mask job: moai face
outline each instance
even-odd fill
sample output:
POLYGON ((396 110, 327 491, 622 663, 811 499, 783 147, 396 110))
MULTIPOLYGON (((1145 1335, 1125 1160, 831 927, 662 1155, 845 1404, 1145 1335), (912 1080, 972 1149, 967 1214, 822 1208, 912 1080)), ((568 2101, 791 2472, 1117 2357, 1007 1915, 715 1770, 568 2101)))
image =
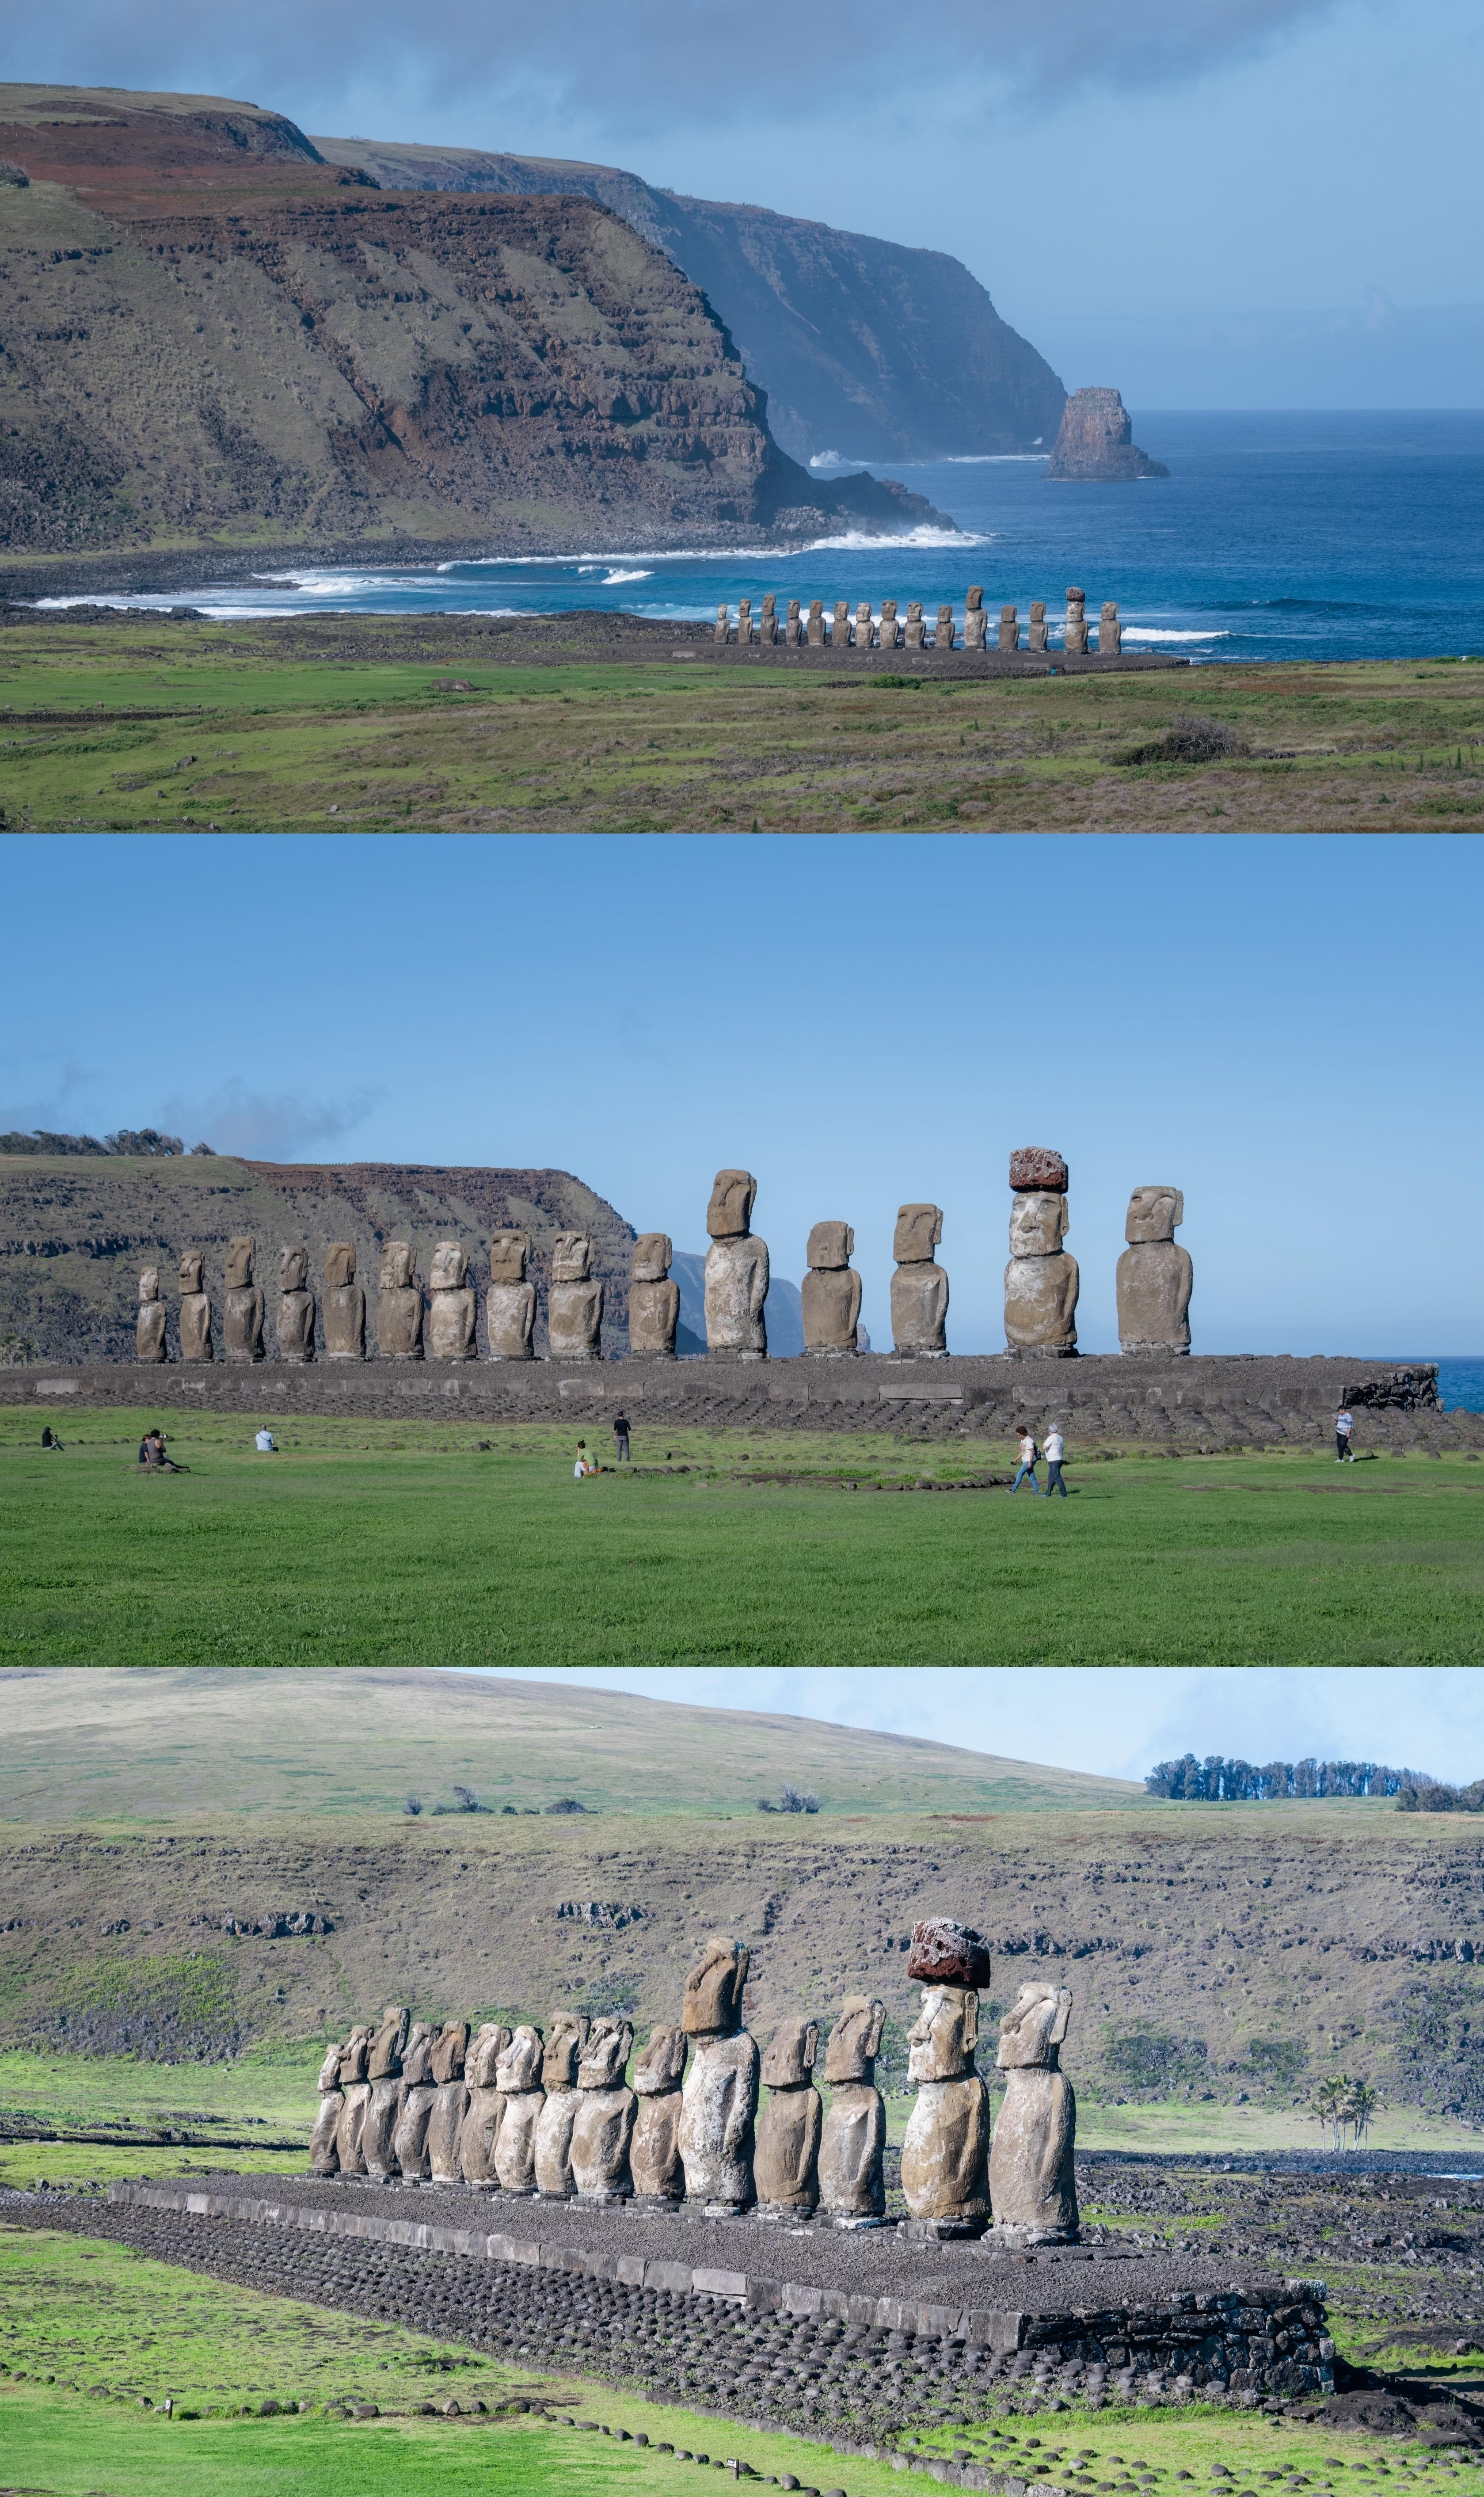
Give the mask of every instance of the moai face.
POLYGON ((809 1268, 817 1270, 838 1270, 847 1266, 854 1249, 854 1229, 846 1222, 826 1219, 813 1225, 808 1236, 806 1262, 809 1268))
POLYGON ((339 2069, 343 2048, 339 2042, 333 2042, 328 2049, 320 2070, 317 2087, 321 2096, 339 2090, 339 2069))
POLYGON ((898 1263, 931 1261, 934 1249, 941 1240, 943 1217, 940 1208, 926 1204, 910 1204, 900 1207, 894 1239, 894 1257, 898 1263))
POLYGON ((984 592, 981 585, 972 585, 967 590, 965 603, 967 612, 977 612, 982 609, 984 592))
POLYGON ((1029 612, 1031 622, 1035 624, 1044 624, 1046 616, 1046 601, 1032 601, 1029 612))
POLYGON ((1015 1257, 1052 1255, 1060 1249, 1068 1229, 1066 1199, 1062 1195, 1040 1191, 1018 1192, 1012 1200, 1009 1233, 1010 1254, 1015 1257))
POLYGON ((827 2041, 824 2076, 829 2083, 874 2082, 874 2061, 879 2051, 886 2016, 883 2003, 863 1997, 847 1997, 843 2001, 839 2017, 827 2041))
POLYGON ((304 1290, 307 1281, 308 1262, 307 1249, 302 1247, 283 1247, 279 1256, 279 1290, 284 1293, 304 1290))
POLYGON ((148 1268, 142 1272, 139 1281, 139 1301, 142 1306, 157 1303, 160 1298, 159 1276, 157 1268, 148 1268))
POLYGON ((775 616, 776 606, 775 593, 765 593, 762 602, 762 614, 766 616, 775 616))
POLYGON ((908 2078, 914 2084, 958 2078, 972 2072, 978 2031, 978 1992, 963 1988, 944 1985, 929 1987, 924 1992, 920 2013, 908 2034, 909 2052, 908 2078))
POLYGON ((255 1244, 251 1238, 234 1238, 230 1241, 227 1254, 225 1280, 227 1289, 237 1289, 250 1287, 253 1281, 255 1244))
POLYGON ((353 2029, 342 2051, 340 2061, 339 2079, 341 2088, 365 2080, 368 2050, 373 2032, 369 2025, 362 2024, 353 2029))
POLYGON ((673 1255, 671 1236, 660 1234, 647 1234, 639 1236, 635 1243, 631 1262, 631 1280, 636 1282, 662 1281, 669 1273, 673 1255))
POLYGON ((595 2021, 578 2070, 578 2087, 584 2090, 616 2088, 622 2084, 633 2042, 633 2025, 621 2017, 607 2017, 595 2021))
POLYGON ((179 1260, 178 1275, 179 1287, 182 1293, 199 1294, 203 1289, 204 1257, 198 1252, 190 1251, 183 1254, 179 1260))
POLYGON ((469 2035, 469 2024, 460 2022, 444 2023, 434 2041, 431 2060, 433 2080, 440 2085, 463 2078, 469 2035))
POLYGON ((659 2097, 679 2090, 683 2079, 688 2040, 683 2027, 664 2026, 653 2030, 635 2066, 633 2087, 638 2095, 659 2097))
POLYGON ((414 2022, 410 2027, 402 2057, 402 2077, 409 2086, 429 2084, 431 2078, 431 2056, 435 2033, 430 2025, 425 2022, 414 2022))
POLYGON ((1117 602, 1107 601, 1102 604, 1101 611, 1101 621, 1106 624, 1116 622, 1118 618, 1118 609, 1117 602))
POLYGON ((521 1283, 525 1280, 526 1266, 530 1247, 529 1236, 522 1231, 501 1231, 492 1235, 489 1245, 490 1283, 521 1283))
POLYGON ((823 618, 823 600, 815 599, 809 602, 808 616, 811 622, 821 622, 823 618))
POLYGON ((577 2063, 587 2038, 589 2024, 586 2016, 563 2014, 555 2017, 551 2025, 545 2045, 541 2072, 542 2086, 549 2091, 574 2087, 577 2063))
POLYGON ((686 1976, 681 2025, 688 2035, 698 2037, 734 2035, 741 2029, 744 1986, 751 1954, 731 1938, 715 1934, 709 1938, 703 1957, 686 1976))
MULTIPOLYGON (((798 598, 788 600, 786 612, 786 619, 790 622, 799 622, 801 615, 801 603, 798 598)), ((817 606, 818 602, 813 605, 817 606)))
POLYGON ((922 602, 913 601, 908 603, 907 616, 909 622, 921 622, 923 618, 923 607, 922 602))
POLYGON ((458 1289, 464 1286, 467 1269, 467 1255, 457 1242, 445 1241, 437 1244, 434 1250, 429 1279, 430 1289, 434 1291, 458 1289))
POLYGON ((591 1242, 585 1235, 560 1234, 553 1244, 552 1280, 557 1283, 574 1283, 588 1280, 591 1261, 591 1242))
POLYGON ((1131 1195, 1125 1225, 1125 1240, 1131 1245, 1171 1241, 1176 1228, 1184 1220, 1183 1191, 1169 1186, 1149 1185, 1136 1188, 1131 1195))
POLYGON ((412 1284, 415 1269, 415 1249, 409 1243, 392 1242, 384 1245, 379 1268, 379 1288, 383 1291, 408 1288, 412 1284))
POLYGON ((496 2087, 509 2094, 530 2092, 540 2087, 543 2059, 543 2043, 540 2031, 524 2024, 516 2029, 508 2045, 497 2060, 496 2087))
POLYGON ((374 2036, 368 2052, 367 2078, 375 2080, 400 2075, 403 2051, 409 2032, 410 2014, 406 2007, 389 2006, 384 2011, 381 2024, 374 2036))
MULTIPOLYGON (((498 2059, 510 2042, 512 2033, 508 2026, 495 2023, 484 2023, 466 2054, 465 2076, 472 2088, 495 2088, 498 2059)), ((404 2072, 407 2060, 404 2055, 404 2072)))
POLYGON ((708 1234, 712 1239, 744 1237, 748 1234, 751 1215, 757 1191, 757 1182, 750 1173, 740 1170, 721 1170, 716 1174, 707 1215, 708 1234))
POLYGON ((356 1281, 357 1260, 355 1244, 347 1242, 328 1244, 326 1248, 324 1281, 327 1289, 346 1289, 356 1281))
POLYGON ((796 2016, 785 2021, 775 2033, 762 2060, 761 2080, 772 2089, 799 2088, 810 2083, 817 2053, 818 2031, 816 2022, 796 2016))
POLYGON ((1071 1992, 1044 1983, 1029 1982, 1020 1987, 1014 2007, 1000 2021, 996 2065, 1004 2070, 1031 2067, 1058 2067, 1058 2050, 1068 2031, 1072 2006, 1071 1992))
POLYGON ((833 622, 837 639, 844 638, 848 640, 849 630, 849 612, 848 603, 844 601, 836 601, 833 611, 833 622))
POLYGON ((868 601, 862 601, 857 604, 855 622, 858 641, 868 641, 872 624, 872 612, 868 601))

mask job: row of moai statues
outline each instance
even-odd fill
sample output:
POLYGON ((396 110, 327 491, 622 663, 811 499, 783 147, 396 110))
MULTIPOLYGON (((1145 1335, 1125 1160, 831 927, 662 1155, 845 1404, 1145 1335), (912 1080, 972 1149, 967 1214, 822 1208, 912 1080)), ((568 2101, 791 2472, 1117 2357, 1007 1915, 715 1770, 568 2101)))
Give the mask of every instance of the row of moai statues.
MULTIPOLYGON (((857 603, 853 615, 848 600, 836 601, 828 618, 822 599, 811 600, 805 615, 801 599, 787 599, 784 618, 778 618, 776 593, 764 594, 756 619, 751 599, 740 600, 735 625, 729 604, 717 604, 713 640, 720 644, 870 649, 952 649, 959 645, 953 605, 938 605, 935 625, 930 629, 921 601, 908 601, 903 618, 897 599, 884 599, 878 616, 868 600, 857 603)), ((973 585, 966 592, 962 647, 968 650, 1015 650, 1022 647, 1020 616, 1015 604, 1003 604, 995 626, 991 611, 985 608, 983 585, 973 585)), ((1086 654, 1089 648, 1086 592, 1075 585, 1068 588, 1063 649, 1086 654)), ((1097 644, 1101 655, 1121 655, 1121 631, 1116 600, 1102 603, 1097 644)), ((1049 649, 1046 602, 1030 603, 1026 648, 1034 653, 1049 649)))
MULTIPOLYGON (((847 1996, 825 2047, 828 2113, 815 2084, 819 2025, 803 2016, 784 2020, 762 2054, 743 2023, 749 1952, 729 1936, 713 1935, 687 1977, 680 2025, 656 2027, 627 2076, 635 2035, 628 2019, 559 2013, 549 2027, 416 2023, 397 2006, 326 2054, 310 2156, 312 2171, 669 2210, 689 2199, 711 2217, 814 2218, 850 2232, 884 2225, 885 2107, 874 2074, 886 2016, 880 2001, 847 1996)), ((1006 2075, 1006 2099, 992 2141, 987 2085, 975 2070, 980 1988, 990 1980, 990 1954, 973 1930, 940 1918, 915 1926, 907 1974, 925 1984, 921 2011, 909 2034, 908 2077, 918 2091, 901 2156, 908 2233, 938 2238, 995 2230, 1020 2242, 1076 2237, 1075 2097, 1058 2063, 1071 1997, 1046 1984, 1026 1984, 1000 2026, 997 2064, 1006 2075)))

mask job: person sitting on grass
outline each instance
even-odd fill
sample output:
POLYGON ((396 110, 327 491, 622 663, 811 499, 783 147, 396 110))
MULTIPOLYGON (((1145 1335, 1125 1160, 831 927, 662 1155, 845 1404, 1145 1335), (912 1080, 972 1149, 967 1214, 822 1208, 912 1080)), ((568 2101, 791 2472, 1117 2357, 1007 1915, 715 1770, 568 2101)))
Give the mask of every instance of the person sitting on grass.
POLYGON ((258 1453, 277 1453, 277 1443, 269 1428, 265 1425, 260 1428, 255 1436, 255 1446, 258 1453))
POLYGON ((1032 1433, 1026 1427, 1019 1437, 1019 1468, 1011 1487, 1011 1497, 1019 1489, 1021 1482, 1028 1477, 1033 1495, 1039 1494, 1039 1487, 1036 1475, 1037 1448, 1032 1433))
POLYGON ((45 1449, 61 1452, 64 1446, 49 1425, 44 1427, 40 1445, 45 1449))
POLYGON ((1068 1496, 1062 1479, 1061 1469, 1064 1456, 1064 1439, 1059 1430, 1054 1425, 1044 1444, 1043 1453, 1048 1466, 1048 1484, 1044 1495, 1048 1500, 1057 1492, 1064 1499, 1068 1496))
POLYGON ((576 1460, 574 1466, 574 1478, 579 1479, 597 1472, 600 1469, 588 1458, 584 1440, 578 1441, 576 1460))
POLYGON ((174 1471, 188 1470, 168 1456, 166 1445, 166 1436, 160 1426, 155 1426, 146 1434, 141 1449, 141 1459, 147 1469, 174 1471))

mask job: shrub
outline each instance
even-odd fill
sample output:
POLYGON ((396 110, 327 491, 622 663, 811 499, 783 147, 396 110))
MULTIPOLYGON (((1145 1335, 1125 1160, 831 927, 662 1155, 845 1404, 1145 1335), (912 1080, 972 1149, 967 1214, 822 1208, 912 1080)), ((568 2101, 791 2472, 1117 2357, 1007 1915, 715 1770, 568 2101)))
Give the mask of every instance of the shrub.
POLYGON ((1115 756, 1116 763, 1121 767, 1161 763, 1199 765, 1246 753, 1246 743, 1226 724, 1200 715, 1180 715, 1163 735, 1146 740, 1115 756))
POLYGON ((421 1815, 423 1808, 421 1800, 417 1796, 410 1795, 405 1798, 402 1810, 405 1816, 414 1817, 421 1815))
POLYGON ((583 1814, 587 1809, 580 1800, 570 1797, 560 1797, 545 1808, 549 1815, 560 1815, 583 1814))
POLYGON ((13 160, 0 157, 0 184, 22 188, 29 186, 30 177, 24 169, 13 160))
POLYGON ((1208 2077, 1208 2049, 1204 2039, 1197 2038, 1182 2039, 1150 2027, 1141 2026, 1122 2033, 1105 2031, 1103 2062, 1111 2077, 1130 2089, 1162 2097, 1205 2082, 1208 2077))

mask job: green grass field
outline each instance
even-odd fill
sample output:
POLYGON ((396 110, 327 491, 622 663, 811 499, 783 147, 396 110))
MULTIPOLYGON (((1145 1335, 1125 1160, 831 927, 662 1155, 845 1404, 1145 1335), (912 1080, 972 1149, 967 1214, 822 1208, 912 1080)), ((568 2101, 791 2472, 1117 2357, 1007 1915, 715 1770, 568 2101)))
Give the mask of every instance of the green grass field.
POLYGON ((575 1425, 495 1430, 487 1448, 446 1425, 285 1423, 280 1457, 256 1457, 246 1425, 226 1417, 189 1417, 172 1443, 192 1470, 163 1479, 131 1469, 142 1416, 72 1413, 64 1456, 43 1454, 30 1412, 1 1424, 0 1659, 10 1664, 203 1665, 586 1663, 1460 1663, 1484 1661, 1484 1469, 1465 1458, 1379 1458, 1337 1481, 1333 1461, 1306 1453, 1082 1462, 1072 1442, 1068 1501, 969 1490, 949 1498, 886 1493, 871 1484, 981 1471, 1002 1452, 971 1441, 911 1454, 873 1436, 791 1434, 761 1448, 701 1431, 636 1434, 639 1466, 672 1457, 694 1470, 571 1478, 575 1425), (798 1483, 748 1479, 783 1470, 814 1477, 798 1483))

